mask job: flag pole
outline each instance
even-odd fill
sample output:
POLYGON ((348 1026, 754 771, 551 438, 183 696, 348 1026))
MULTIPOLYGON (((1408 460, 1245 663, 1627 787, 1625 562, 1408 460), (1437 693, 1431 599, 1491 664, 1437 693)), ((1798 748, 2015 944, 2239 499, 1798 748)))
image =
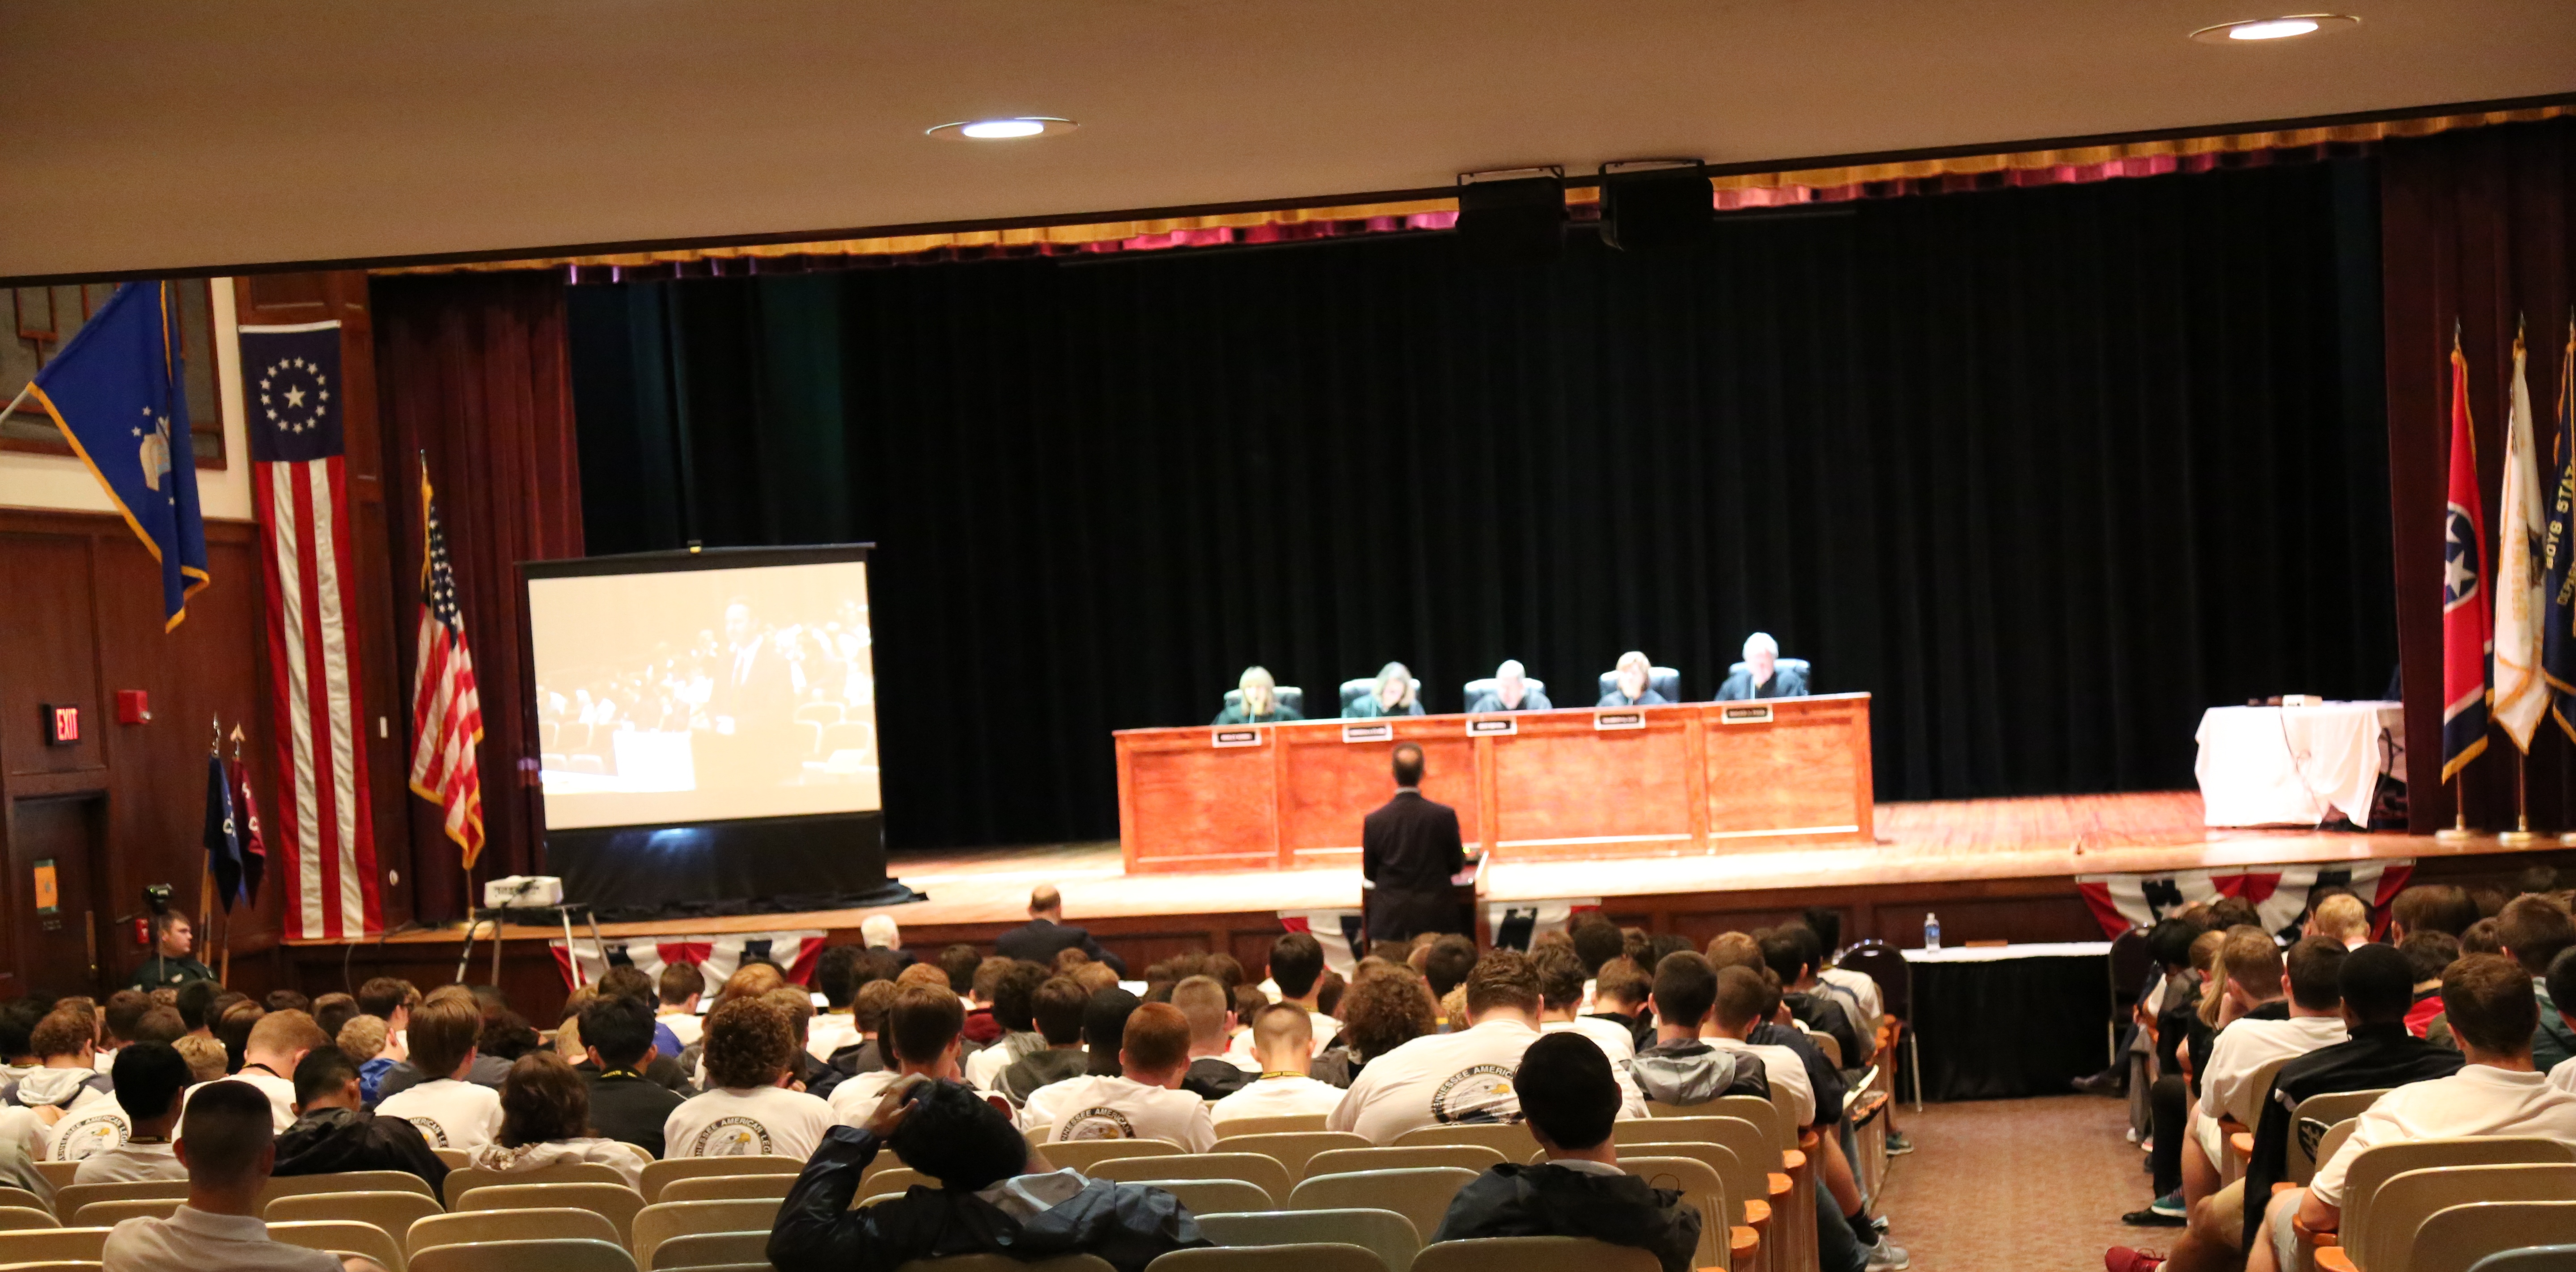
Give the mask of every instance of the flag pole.
POLYGON ((2466 841, 2474 837, 2465 820, 2465 798, 2464 783, 2460 775, 2455 774, 2451 780, 2455 811, 2455 823, 2453 827, 2438 830, 2435 835, 2437 842, 2453 843, 2466 841))
POLYGON ((2500 845, 2517 847, 2530 845, 2536 841, 2536 836, 2530 831, 2527 813, 2527 754, 2518 751, 2516 773, 2516 800, 2517 808, 2516 829, 2499 833, 2497 838, 2500 845))

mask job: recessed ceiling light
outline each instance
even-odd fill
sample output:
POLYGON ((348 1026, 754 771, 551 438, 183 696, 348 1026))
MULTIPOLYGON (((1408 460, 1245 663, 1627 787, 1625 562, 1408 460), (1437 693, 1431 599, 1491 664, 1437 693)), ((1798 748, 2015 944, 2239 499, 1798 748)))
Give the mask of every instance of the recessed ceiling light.
POLYGON ((943 124, 927 130, 929 137, 948 140, 994 140, 1024 138, 1070 132, 1079 125, 1063 118, 1030 116, 994 118, 943 124))
POLYGON ((2347 15, 2327 14, 2300 14, 2223 23, 2192 32, 2190 38, 2199 42, 2221 44, 2236 42, 2277 40, 2309 35, 2326 29, 2357 25, 2359 19, 2347 15))

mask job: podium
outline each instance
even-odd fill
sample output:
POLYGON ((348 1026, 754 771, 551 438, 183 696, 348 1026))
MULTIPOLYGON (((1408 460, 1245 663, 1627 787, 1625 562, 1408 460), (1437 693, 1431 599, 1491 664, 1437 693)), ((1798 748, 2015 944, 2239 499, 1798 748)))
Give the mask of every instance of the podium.
POLYGON ((1425 796, 1457 808, 1464 842, 1496 861, 1676 856, 1874 842, 1868 694, 1644 707, 1132 730, 1115 733, 1123 860, 1129 874, 1356 865, 1363 817, 1393 793, 1388 754, 1398 742, 1414 742, 1426 752, 1425 796))

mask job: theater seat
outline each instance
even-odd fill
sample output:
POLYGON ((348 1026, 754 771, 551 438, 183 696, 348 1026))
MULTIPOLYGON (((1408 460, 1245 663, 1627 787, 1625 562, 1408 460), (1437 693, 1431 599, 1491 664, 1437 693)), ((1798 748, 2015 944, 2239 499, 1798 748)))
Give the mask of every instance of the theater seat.
MULTIPOLYGON (((1465 711, 1486 694, 1494 692, 1497 681, 1492 677, 1485 677, 1467 681, 1463 688, 1460 709, 1465 711)), ((1546 688, 1545 682, 1537 678, 1524 676, 1524 683, 1528 690, 1544 695, 1546 688)))
MULTIPOLYGON (((1650 667, 1648 688, 1662 695, 1668 702, 1680 702, 1679 673, 1676 669, 1659 666, 1650 667)), ((1615 692, 1617 686, 1617 673, 1615 669, 1600 674, 1598 692, 1594 702, 1615 692)))
MULTIPOLYGON (((1274 687, 1274 698, 1279 705, 1297 711, 1301 716, 1305 715, 1302 687, 1280 685, 1274 687)), ((1227 690, 1222 701, 1227 708, 1240 708, 1242 701, 1241 689, 1227 690)))
MULTIPOLYGON (((1775 659, 1775 669, 1794 671, 1812 680, 1810 663, 1806 659, 1781 657, 1775 659)), ((1748 673, 1750 669, 1747 663, 1739 661, 1730 665, 1729 675, 1748 673)))
MULTIPOLYGON (((1354 705, 1375 691, 1376 681, 1374 676, 1343 681, 1338 690, 1341 714, 1346 715, 1354 705)), ((1421 682, 1417 677, 1409 680, 1410 693, 1417 704, 1421 699, 1421 682)))

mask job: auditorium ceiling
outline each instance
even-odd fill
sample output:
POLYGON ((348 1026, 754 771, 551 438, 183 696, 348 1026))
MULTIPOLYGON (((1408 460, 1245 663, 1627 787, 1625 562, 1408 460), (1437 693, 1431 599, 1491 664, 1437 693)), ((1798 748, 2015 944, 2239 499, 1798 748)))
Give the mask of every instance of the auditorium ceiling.
POLYGON ((2361 25, 2301 39, 2229 46, 2188 41, 2192 29, 2275 12, 2232 0, 1297 0, 1259 4, 1206 0, 749 0, 452 0, 436 4, 357 4, 312 0, 9 0, 0 6, 0 64, 15 92, 0 157, 0 277, 558 248, 758 233, 810 233, 1422 190, 1470 168, 1689 154, 1720 162, 1782 162, 2331 116, 2576 92, 2576 5, 2563 0, 2351 0, 2361 25), (934 141, 923 130, 950 121, 1021 114, 1070 117, 1079 130, 1019 142, 934 141))

